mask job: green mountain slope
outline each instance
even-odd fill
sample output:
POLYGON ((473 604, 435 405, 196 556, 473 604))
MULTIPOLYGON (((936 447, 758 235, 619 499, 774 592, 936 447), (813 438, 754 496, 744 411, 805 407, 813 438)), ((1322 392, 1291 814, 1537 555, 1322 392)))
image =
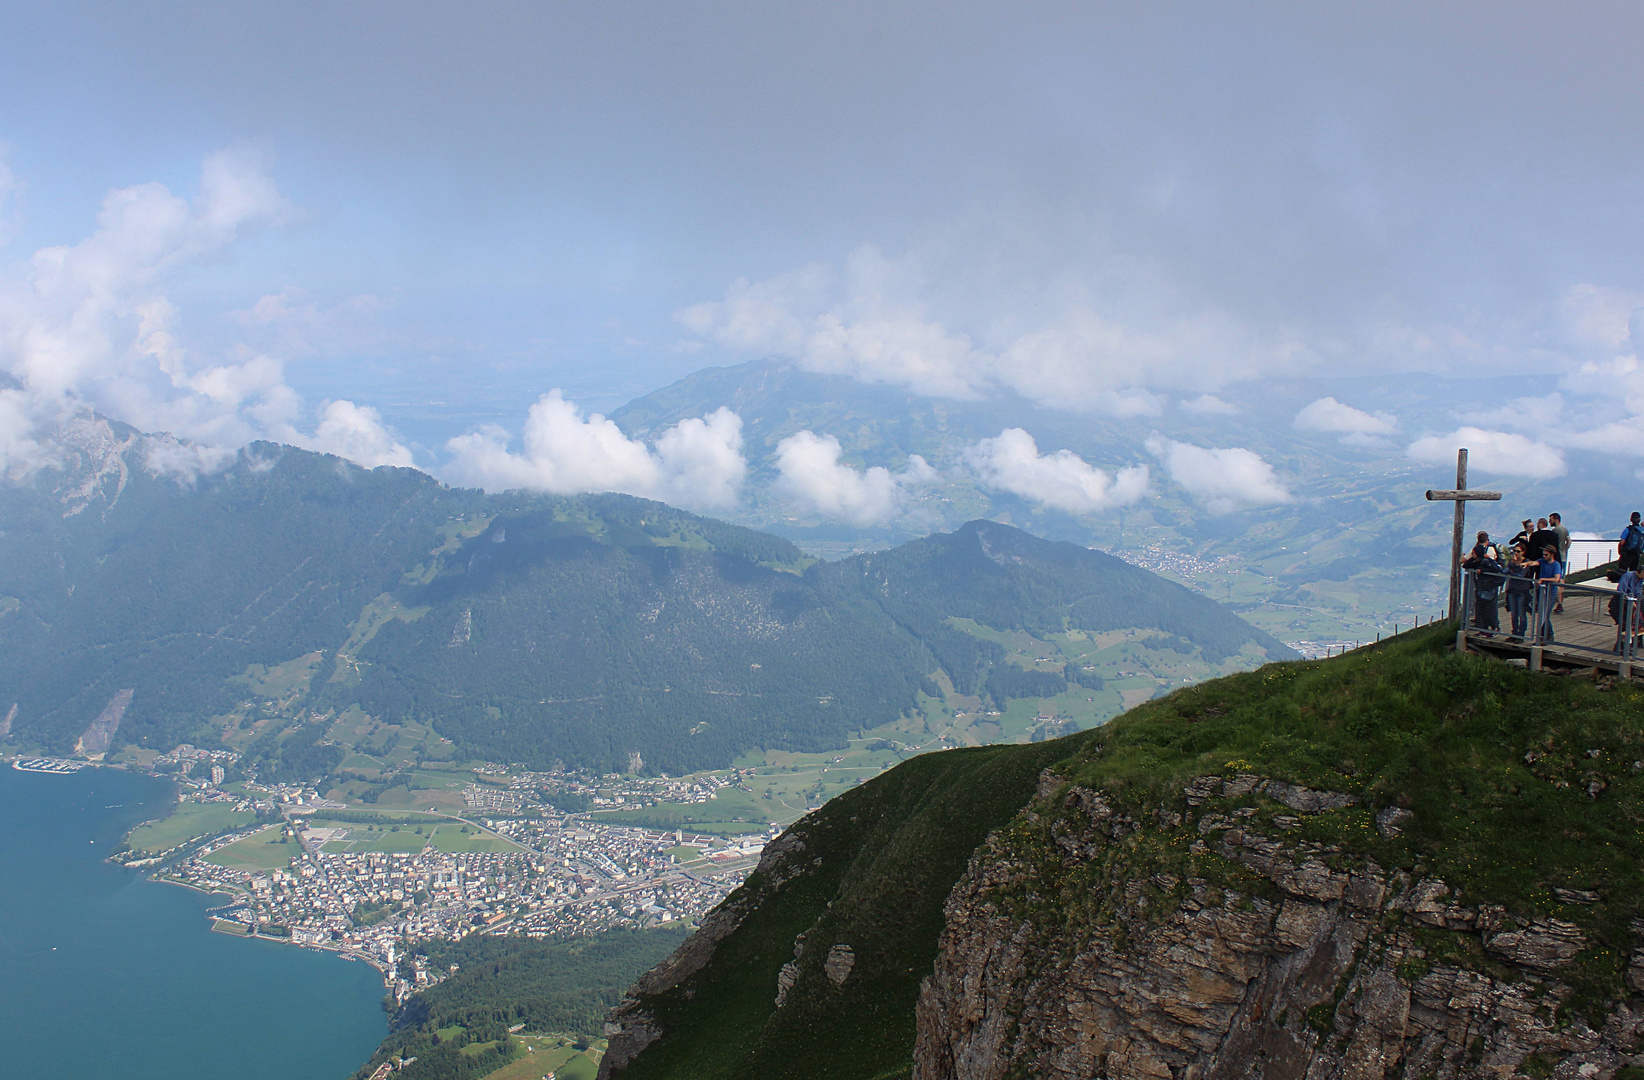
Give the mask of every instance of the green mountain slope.
POLYGON ((1132 628, 1200 674, 1287 654, 1284 647, 1201 596, 1102 554, 983 522, 893 551, 836 563, 815 563, 788 541, 626 496, 494 496, 449 488, 412 469, 363 470, 331 457, 263 443, 247 448, 229 468, 182 484, 146 468, 153 439, 106 423, 86 437, 78 465, 0 492, 0 716, 16 705, 12 739, 65 752, 110 703, 127 700, 112 748, 226 740, 267 776, 303 780, 337 766, 362 716, 421 740, 417 753, 433 753, 441 736, 467 757, 679 772, 724 764, 751 747, 820 751, 841 745, 847 735, 940 706, 950 714, 1025 697, 1078 697, 1069 688, 1102 685, 1064 652, 1038 663, 1013 654, 1000 635, 1040 635, 1019 649, 1055 650, 1039 638, 1132 628))
POLYGON ((696 936, 631 990, 604 1076, 641 1078, 1085 1075, 1106 1058, 1110 1075, 1220 1074, 1256 1059, 1272 1077, 1376 1059, 1379 1075, 1468 1075, 1482 1059, 1505 1074, 1559 1075, 1595 1060, 1609 1076, 1632 1059, 1644 959, 1644 696, 1636 686, 1525 672, 1449 651, 1439 629, 1329 661, 1275 666, 1202 684, 1140 707, 1105 728, 1052 743, 923 756, 833 801, 794 826, 696 936))

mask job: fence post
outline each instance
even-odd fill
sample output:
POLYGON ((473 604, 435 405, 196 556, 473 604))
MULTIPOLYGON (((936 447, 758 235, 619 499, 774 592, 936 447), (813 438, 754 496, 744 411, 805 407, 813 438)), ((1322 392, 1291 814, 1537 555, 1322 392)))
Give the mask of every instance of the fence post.
POLYGON ((1630 680, 1635 648, 1635 637, 1638 625, 1639 609, 1638 601, 1632 597, 1627 597, 1621 613, 1621 628, 1624 634, 1618 666, 1618 674, 1620 678, 1630 680))
POLYGON ((1467 649, 1467 628, 1473 621, 1474 591, 1474 580, 1475 570, 1463 568, 1462 573, 1460 601, 1458 607, 1458 624, 1456 628, 1455 649, 1456 653, 1465 653, 1467 649))

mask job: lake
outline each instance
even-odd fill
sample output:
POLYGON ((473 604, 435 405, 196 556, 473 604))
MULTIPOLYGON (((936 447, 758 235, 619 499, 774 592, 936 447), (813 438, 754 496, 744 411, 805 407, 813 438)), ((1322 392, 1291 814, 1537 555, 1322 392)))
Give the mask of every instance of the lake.
POLYGON ((212 933, 203 912, 224 899, 145 880, 139 874, 101 861, 133 825, 163 813, 174 792, 170 783, 101 767, 66 776, 25 773, 0 765, 0 1076, 76 1080, 103 1075, 128 1080, 269 1080, 346 1078, 363 1063, 386 1032, 382 981, 374 968, 326 953, 212 933))

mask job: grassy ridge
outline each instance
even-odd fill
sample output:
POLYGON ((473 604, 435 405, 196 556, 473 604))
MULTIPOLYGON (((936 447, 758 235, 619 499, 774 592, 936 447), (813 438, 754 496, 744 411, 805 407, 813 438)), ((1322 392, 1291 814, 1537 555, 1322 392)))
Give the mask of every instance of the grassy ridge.
MULTIPOLYGON (((626 1078, 679 1077, 817 1078, 894 1075, 911 1066, 913 1007, 919 981, 930 969, 942 923, 941 905, 975 847, 1032 796, 1039 771, 1090 737, 1081 734, 1060 742, 957 750, 914 758, 879 779, 836 798, 796 827, 806 847, 795 859, 807 869, 754 911, 720 947, 709 967, 691 980, 646 1002, 671 1035, 642 1055, 622 1074, 626 1078), (794 957, 795 938, 806 933, 801 976, 781 1010, 774 1005, 779 970, 794 957), (836 989, 821 971, 830 947, 849 943, 856 955, 851 978, 836 989)), ((762 894, 769 884, 756 873, 742 889, 762 894)))
MULTIPOLYGON (((623 1080, 688 1077, 833 1077, 856 1080, 898 1075, 910 1062, 918 981, 931 970, 943 901, 984 835, 999 825, 1008 856, 1032 869, 1000 903, 1065 948, 1106 917, 1127 884, 1163 871, 1258 887, 1247 870, 1200 844, 1191 820, 1151 812, 1186 809, 1182 788, 1195 775, 1248 773, 1360 796, 1356 806, 1303 819, 1266 797, 1249 795, 1249 828, 1294 828, 1298 837, 1341 848, 1337 861, 1442 879, 1458 891, 1456 903, 1501 905, 1518 918, 1558 917, 1581 926, 1590 947, 1559 975, 1578 991, 1566 1005, 1595 1023, 1625 995, 1625 960, 1638 943, 1629 922, 1644 915, 1644 701, 1638 687, 1532 673, 1447 649, 1452 634, 1440 626, 1331 660, 1278 665, 1204 684, 1140 706, 1105 728, 1050 743, 953 752, 917 758, 831 803, 798 826, 807 846, 776 869, 823 860, 755 908, 704 969, 680 987, 645 1002, 668 1033, 621 1074, 623 1080), (1109 859, 1069 865, 1055 847, 1056 811, 1018 816, 1044 766, 1078 783, 1100 789, 1142 824, 1109 859), (783 1010, 773 1007, 776 978, 799 933, 807 932, 801 976, 783 1010), (843 987, 834 988, 818 970, 829 947, 840 942, 855 947, 858 965, 843 987), (1394 805, 1412 812, 1400 835, 1382 835, 1373 815, 1394 805), (1590 890, 1599 901, 1580 904, 1554 890, 1590 890)), ((1487 971, 1478 936, 1433 932, 1428 955, 1487 971)))

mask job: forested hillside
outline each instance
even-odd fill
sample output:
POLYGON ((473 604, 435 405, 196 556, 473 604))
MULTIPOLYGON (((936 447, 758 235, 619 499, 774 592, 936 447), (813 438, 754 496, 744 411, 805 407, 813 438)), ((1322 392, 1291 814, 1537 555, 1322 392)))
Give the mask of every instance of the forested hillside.
POLYGON ((13 743, 66 753, 93 719, 132 690, 111 749, 232 739, 264 773, 292 779, 329 770, 344 756, 335 731, 314 721, 361 715, 450 740, 455 754, 501 760, 679 772, 724 764, 749 747, 819 751, 915 709, 922 695, 990 693, 995 701, 1101 680, 1061 662, 1024 674, 990 632, 1052 633, 1141 627, 1212 665, 1286 656, 1285 648, 1204 597, 1103 554, 984 521, 875 555, 819 564, 787 541, 627 496, 496 496, 449 488, 413 469, 362 470, 335 458, 269 444, 248 446, 228 468, 184 482, 153 468, 159 440, 107 423, 84 431, 76 460, 0 491, 0 716, 17 707, 9 732, 13 743))

